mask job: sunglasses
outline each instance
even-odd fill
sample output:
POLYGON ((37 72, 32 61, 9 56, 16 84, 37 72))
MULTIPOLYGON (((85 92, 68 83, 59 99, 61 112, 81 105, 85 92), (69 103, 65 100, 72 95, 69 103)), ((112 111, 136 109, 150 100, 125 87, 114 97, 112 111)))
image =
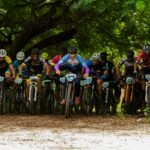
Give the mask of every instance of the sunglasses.
POLYGON ((76 54, 76 52, 71 52, 68 54, 76 54))

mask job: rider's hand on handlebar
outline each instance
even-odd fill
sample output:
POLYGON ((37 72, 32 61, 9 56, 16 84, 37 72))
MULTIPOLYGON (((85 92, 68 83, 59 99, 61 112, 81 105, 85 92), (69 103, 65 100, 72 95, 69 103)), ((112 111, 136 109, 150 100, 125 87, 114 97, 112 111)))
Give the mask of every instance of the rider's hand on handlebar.
POLYGON ((88 74, 84 74, 84 77, 88 77, 89 75, 88 74))
POLYGON ((56 72, 57 75, 60 75, 61 73, 60 69, 59 71, 58 69, 56 72))
POLYGON ((49 75, 45 75, 44 79, 47 80, 49 80, 50 79, 49 75))

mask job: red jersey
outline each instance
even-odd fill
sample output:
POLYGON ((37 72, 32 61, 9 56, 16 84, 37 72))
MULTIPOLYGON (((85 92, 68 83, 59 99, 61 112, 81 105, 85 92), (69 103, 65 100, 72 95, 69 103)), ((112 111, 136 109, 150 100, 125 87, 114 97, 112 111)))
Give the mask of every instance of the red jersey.
POLYGON ((136 62, 139 63, 143 63, 144 66, 149 66, 150 64, 150 57, 143 51, 141 51, 137 57, 136 62))
POLYGON ((61 55, 57 55, 53 57, 52 60, 51 65, 54 65, 58 63, 61 58, 61 55))

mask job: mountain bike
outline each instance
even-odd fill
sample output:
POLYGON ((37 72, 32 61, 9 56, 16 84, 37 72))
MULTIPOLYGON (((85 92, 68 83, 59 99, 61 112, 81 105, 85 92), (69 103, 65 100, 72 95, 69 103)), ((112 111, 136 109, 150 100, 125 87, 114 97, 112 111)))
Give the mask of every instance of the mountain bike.
POLYGON ((135 79, 132 77, 127 77, 125 81, 125 87, 124 96, 122 104, 122 108, 124 113, 131 113, 129 114, 133 113, 133 112, 135 108, 134 109, 135 105, 135 99, 134 95, 135 87, 135 79))
POLYGON ((14 105, 12 109, 13 109, 13 112, 15 112, 19 113, 24 110, 25 106, 26 93, 25 92, 25 80, 22 79, 22 78, 19 78, 15 79, 15 90, 13 98, 14 98, 12 102, 14 103, 11 105, 14 105))
POLYGON ((108 82, 103 82, 102 85, 103 90, 102 95, 102 101, 101 108, 102 114, 111 114, 109 113, 115 114, 116 112, 116 102, 114 94, 114 87, 115 83, 114 81, 110 81, 108 82))
POLYGON ((65 118, 66 118, 70 117, 71 113, 71 111, 73 103, 75 88, 75 84, 76 74, 71 74, 73 73, 69 74, 68 74, 65 76, 66 80, 65 96, 66 103, 65 106, 65 118))
POLYGON ((54 113, 54 92, 52 88, 52 83, 53 81, 49 79, 50 80, 43 80, 42 83, 42 87, 43 91, 41 103, 41 111, 42 113, 46 113, 50 114, 54 113))
POLYGON ((30 78, 29 78, 31 82, 30 81, 29 88, 29 95, 27 103, 27 107, 30 114, 35 114, 36 105, 39 98, 38 95, 38 90, 37 83, 38 77, 36 76, 30 76, 30 78))
POLYGON ((82 97, 81 108, 84 114, 85 114, 89 115, 91 112, 92 107, 91 109, 92 106, 89 104, 91 104, 92 96, 92 77, 86 77, 86 78, 80 81, 80 85, 82 89, 83 87, 82 92, 82 97))
POLYGON ((0 114, 4 114, 5 112, 5 100, 6 96, 4 88, 4 79, 6 79, 2 76, 0 76, 0 114))
POLYGON ((146 74, 145 76, 146 80, 145 95, 146 108, 146 112, 149 116, 150 114, 150 74, 146 74))

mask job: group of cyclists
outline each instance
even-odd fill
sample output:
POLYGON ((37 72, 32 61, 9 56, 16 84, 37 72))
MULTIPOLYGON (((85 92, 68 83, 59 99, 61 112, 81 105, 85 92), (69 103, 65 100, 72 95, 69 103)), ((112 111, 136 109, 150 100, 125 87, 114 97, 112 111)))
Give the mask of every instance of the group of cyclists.
MULTIPOLYGON (((72 46, 68 48, 66 47, 61 47, 59 54, 55 56, 49 61, 49 56, 47 52, 40 53, 39 48, 34 48, 31 52, 30 56, 26 57, 23 51, 17 52, 16 59, 13 63, 11 59, 7 54, 7 51, 4 49, 0 49, 0 76, 4 76, 6 80, 10 78, 14 80, 17 78, 27 78, 26 81, 25 92, 26 90, 26 101, 28 98, 30 81, 29 77, 33 75, 38 77, 37 80, 37 84, 39 96, 42 100, 42 80, 52 79, 53 76, 61 76, 63 72, 76 74, 77 76, 75 80, 74 105, 80 105, 82 100, 80 96, 80 82, 82 78, 93 77, 94 79, 93 81, 95 85, 97 93, 97 101, 99 102, 103 101, 103 88, 102 84, 105 82, 114 81, 114 86, 113 84, 114 91, 114 95, 115 99, 114 103, 118 103, 120 99, 121 91, 121 84, 125 81, 124 79, 129 76, 133 77, 135 80, 135 84, 141 88, 139 88, 142 92, 141 100, 144 105, 145 101, 145 86, 146 82, 144 74, 150 74, 150 44, 145 44, 142 51, 135 58, 134 51, 128 50, 126 52, 126 58, 120 61, 120 63, 116 65, 112 62, 108 60, 108 55, 106 51, 98 52, 94 52, 91 59, 85 59, 81 57, 78 53, 77 47, 72 46), (122 66, 126 67, 124 73, 122 73, 122 66)), ((56 88, 55 92, 59 101, 59 105, 65 105, 66 101, 65 96, 60 100, 58 94, 59 90, 59 83, 60 82, 56 81, 56 88)), ((13 86, 15 90, 15 81, 13 86)))

